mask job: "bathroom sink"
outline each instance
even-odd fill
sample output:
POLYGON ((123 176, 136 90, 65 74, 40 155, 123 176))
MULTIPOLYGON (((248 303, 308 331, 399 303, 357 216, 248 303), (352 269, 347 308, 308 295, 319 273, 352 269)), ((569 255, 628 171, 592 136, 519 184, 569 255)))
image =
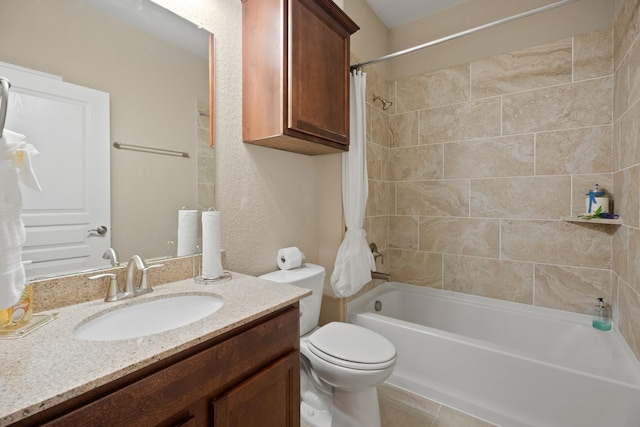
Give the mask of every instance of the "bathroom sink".
POLYGON ((110 341, 142 337, 166 331, 190 324, 216 312, 223 306, 224 302, 221 297, 209 294, 181 294, 173 296, 160 297, 108 311, 102 314, 79 323, 74 329, 73 333, 76 338, 92 341, 110 341))

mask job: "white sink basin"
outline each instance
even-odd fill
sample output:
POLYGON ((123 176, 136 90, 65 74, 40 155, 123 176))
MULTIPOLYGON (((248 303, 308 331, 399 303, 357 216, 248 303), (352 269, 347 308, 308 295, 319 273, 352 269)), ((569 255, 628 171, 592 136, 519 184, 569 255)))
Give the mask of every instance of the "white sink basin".
POLYGON ((142 337, 166 331, 190 324, 216 312, 223 306, 224 302, 221 297, 209 294, 181 294, 173 296, 161 297, 109 311, 92 319, 83 321, 74 328, 74 336, 79 339, 93 341, 110 341, 142 337))

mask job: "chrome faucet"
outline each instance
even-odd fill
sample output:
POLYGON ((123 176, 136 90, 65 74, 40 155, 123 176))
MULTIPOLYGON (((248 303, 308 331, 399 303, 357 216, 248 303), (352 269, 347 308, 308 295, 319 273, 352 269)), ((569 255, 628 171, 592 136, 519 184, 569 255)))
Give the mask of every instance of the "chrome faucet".
POLYGON ((111 264, 112 267, 116 267, 120 266, 120 264, 117 253, 113 248, 109 248, 102 256, 103 259, 107 259, 110 260, 111 264))
POLYGON ((376 271, 371 273, 372 279, 376 279, 386 281, 391 281, 392 276, 390 274, 376 271))
MULTIPOLYGON (((116 274, 112 273, 99 274, 88 278, 91 280, 95 280, 106 277, 110 278, 110 284, 104 301, 117 301, 133 297, 153 291, 149 284, 148 271, 155 268, 159 268, 164 266, 164 264, 155 264, 148 267, 143 259, 137 255, 133 255, 127 265, 127 274, 125 287, 122 292, 117 282, 116 274), (141 271, 142 275, 139 286, 135 282, 136 269, 141 271)), ((113 250, 108 250, 104 255, 111 254, 113 250)))
POLYGON ((136 268, 139 270, 144 271, 147 267, 141 257, 137 255, 133 255, 129 261, 127 265, 127 280, 125 286, 124 293, 129 296, 134 296, 138 288, 135 283, 135 272, 136 268))
MULTIPOLYGON (((379 257, 382 265, 384 263, 384 257, 382 253, 378 251, 376 243, 370 243, 369 247, 374 257, 374 263, 379 257)), ((376 279, 386 281, 391 281, 391 274, 374 271, 371 275, 372 275, 372 279, 376 279)))

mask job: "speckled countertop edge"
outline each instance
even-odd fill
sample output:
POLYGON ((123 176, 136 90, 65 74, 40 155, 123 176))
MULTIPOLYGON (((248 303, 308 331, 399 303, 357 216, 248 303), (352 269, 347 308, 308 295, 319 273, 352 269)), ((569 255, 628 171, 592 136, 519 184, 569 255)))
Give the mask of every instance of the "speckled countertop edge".
POLYGON ((232 273, 232 280, 218 284, 200 285, 189 279, 156 287, 152 293, 119 302, 107 303, 100 299, 44 312, 58 314, 55 320, 26 336, 18 339, 0 340, 0 391, 0 426, 7 425, 54 406, 64 401, 124 376, 137 370, 285 307, 310 294, 309 290, 292 286, 274 283, 238 273, 232 273), (73 328, 87 318, 122 305, 136 304, 148 299, 169 294, 179 294, 185 292, 210 293, 223 297, 225 303, 219 311, 191 324, 165 332, 140 338, 103 342, 78 340, 73 335, 73 328))

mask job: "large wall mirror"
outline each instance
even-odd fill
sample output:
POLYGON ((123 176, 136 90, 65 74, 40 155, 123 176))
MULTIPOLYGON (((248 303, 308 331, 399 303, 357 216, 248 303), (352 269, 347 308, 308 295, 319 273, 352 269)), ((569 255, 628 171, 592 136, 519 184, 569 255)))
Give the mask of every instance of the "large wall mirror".
MULTIPOLYGON (((0 62, 58 77, 66 82, 108 94, 109 132, 107 156, 110 190, 101 196, 110 200, 110 222, 106 236, 124 262, 135 253, 147 259, 175 256, 179 210, 184 207, 205 210, 214 204, 214 154, 210 146, 213 120, 210 105, 210 60, 213 37, 206 31, 147 0, 1 0, 0 5, 0 62), (124 150, 113 147, 115 143, 188 153, 189 157, 168 155, 140 150, 124 150)), ((52 147, 43 147, 46 141, 31 141, 42 154, 35 165, 60 171, 72 169, 82 162, 82 156, 74 157, 52 147)), ((46 273, 41 269, 33 270, 29 278, 72 273, 71 269, 62 265, 46 273)), ((56 173, 44 173, 43 196, 52 198, 56 173)), ((109 266, 109 260, 102 259, 101 264, 76 266, 78 270, 109 266)), ((104 238, 85 229, 83 233, 94 239, 104 238)), ((26 195, 26 202, 31 203, 40 196, 26 195)))

